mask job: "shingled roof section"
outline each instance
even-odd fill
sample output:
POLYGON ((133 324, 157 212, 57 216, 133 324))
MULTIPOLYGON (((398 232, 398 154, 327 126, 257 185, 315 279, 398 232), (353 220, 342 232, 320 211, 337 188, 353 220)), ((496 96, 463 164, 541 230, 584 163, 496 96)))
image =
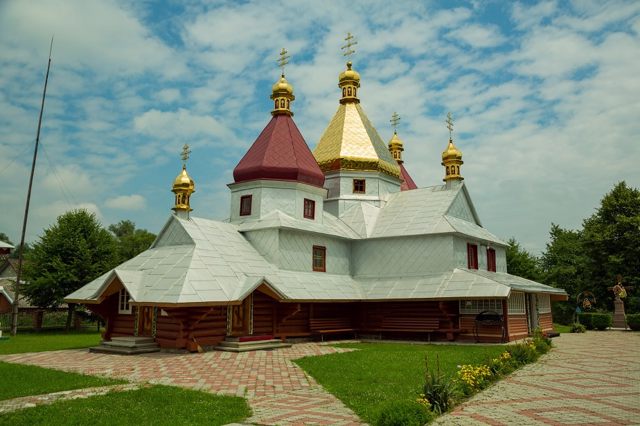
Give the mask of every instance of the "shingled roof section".
POLYGON ((406 169, 403 164, 400 164, 401 177, 403 181, 401 185, 401 191, 404 191, 417 189, 417 186, 411 177, 406 169))
POLYGON ((323 188, 324 180, 324 175, 308 147, 303 137, 292 118, 287 115, 276 115, 271 120, 235 168, 233 174, 235 183, 253 180, 263 179, 295 181, 323 188))

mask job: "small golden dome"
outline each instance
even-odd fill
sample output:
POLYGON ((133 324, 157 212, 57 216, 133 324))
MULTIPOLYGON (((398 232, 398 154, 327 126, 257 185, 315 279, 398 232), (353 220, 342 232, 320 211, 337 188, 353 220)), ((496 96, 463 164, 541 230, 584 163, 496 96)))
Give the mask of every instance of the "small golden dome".
POLYGON ((288 82, 283 74, 279 80, 272 86, 272 98, 279 97, 284 95, 288 95, 293 96, 293 89, 292 85, 288 82))
POLYGON ((455 146, 452 140, 450 138, 447 149, 442 153, 442 158, 443 162, 446 160, 461 160, 462 158, 462 152, 456 147, 455 146))
POLYGON ((339 76, 339 85, 341 88, 343 84, 347 84, 351 83, 359 87, 360 77, 359 73, 352 69, 352 62, 348 61, 347 64, 347 70, 343 71, 339 76))
POLYGON ((174 192, 188 190, 195 193, 195 186, 194 182, 190 177, 187 172, 184 165, 181 173, 175 178, 172 191, 174 192))

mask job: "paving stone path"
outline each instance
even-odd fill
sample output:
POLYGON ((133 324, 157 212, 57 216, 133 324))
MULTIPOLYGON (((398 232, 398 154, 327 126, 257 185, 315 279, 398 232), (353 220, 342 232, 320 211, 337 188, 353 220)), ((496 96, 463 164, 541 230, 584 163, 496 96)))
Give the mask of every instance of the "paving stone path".
MULTIPOLYGON (((609 331, 581 334, 564 334, 554 340, 555 349, 535 364, 526 366, 436 421, 438 425, 640 425, 640 333, 609 331)), ((362 423, 357 416, 297 367, 291 360, 303 357, 349 351, 315 343, 304 343, 286 349, 238 354, 219 352, 196 354, 157 353, 130 357, 89 353, 85 350, 73 350, 0 356, 0 361, 21 363, 88 374, 124 378, 137 383, 155 383, 180 386, 222 394, 230 394, 247 397, 254 414, 246 423, 290 425, 317 424, 345 425, 362 423)), ((61 398, 84 394, 79 390, 61 398)), ((38 400, 24 400, 29 404, 36 404, 38 400)))
POLYGON ((438 419, 434 424, 441 425, 592 425, 640 425, 640 333, 617 331, 606 331, 581 334, 564 334, 554 339, 555 349, 541 358, 539 362, 524 367, 505 379, 456 408, 453 412, 438 419))
POLYGON ((338 425, 349 425, 362 424, 357 416, 335 397, 327 392, 292 361, 297 358, 343 352, 351 350, 313 343, 295 344, 290 348, 271 351, 260 351, 244 353, 210 352, 199 354, 169 353, 157 353, 134 356, 126 356, 89 353, 86 349, 20 354, 0 356, 0 361, 37 365, 42 367, 93 375, 123 378, 133 382, 162 384, 186 387, 219 394, 235 395, 247 398, 254 414, 246 423, 289 425, 317 424, 338 425))

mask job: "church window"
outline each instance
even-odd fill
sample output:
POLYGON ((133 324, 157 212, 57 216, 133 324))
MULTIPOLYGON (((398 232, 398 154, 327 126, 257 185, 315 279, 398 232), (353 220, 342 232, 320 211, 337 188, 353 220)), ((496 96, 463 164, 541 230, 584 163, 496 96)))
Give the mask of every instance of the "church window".
POLYGON ((459 176, 460 172, 459 166, 456 166, 456 172, 459 176))
POLYGON ((349 87, 347 89, 348 96, 351 96, 352 94, 352 89, 353 88, 349 87))
POLYGON ((496 254, 495 249, 491 248, 487 248, 487 270, 489 271, 496 272, 496 254))
POLYGON ((288 100, 287 99, 286 104, 287 109, 291 108, 290 107, 290 101, 288 100))
POLYGON ((446 166, 446 175, 450 175, 450 170, 449 166, 446 166))
POLYGON ((252 195, 245 195, 240 198, 240 216, 246 216, 251 215, 252 209, 252 195))
POLYGON ((365 179, 354 179, 353 182, 353 193, 363 194, 366 193, 366 183, 365 179))
POLYGON ((353 88, 353 95, 354 97, 357 96, 357 89, 355 88, 353 88))
POLYGON ((536 294, 537 302, 538 313, 551 313, 550 296, 547 294, 536 294))
POLYGON ((315 217, 315 202, 314 200, 306 199, 305 197, 304 202, 304 209, 303 214, 304 218, 310 219, 314 219, 315 217))
POLYGON ((345 97, 346 95, 346 88, 343 88, 342 92, 342 96, 345 97))
POLYGON ((478 269, 478 256, 477 245, 468 243, 467 246, 468 268, 471 269, 478 269))
POLYGON ((283 99, 281 99, 280 103, 280 107, 283 108, 285 107, 285 100, 283 99))
POLYGON ((277 109, 278 109, 278 101, 276 98, 274 108, 277 109))
POLYGON ((118 313, 121 314, 131 314, 132 312, 131 306, 129 302, 130 296, 128 292, 125 288, 121 288, 119 292, 119 296, 118 313))
POLYGON ((512 292, 509 297, 508 302, 508 310, 509 314, 526 314, 525 301, 525 293, 521 292, 512 292))
POLYGON ((478 314, 484 311, 494 311, 498 313, 498 314, 502 314, 502 300, 498 299, 473 299, 469 300, 459 300, 459 314, 478 314))
POLYGON ((312 262, 313 270, 314 271, 322 272, 326 272, 326 247, 322 246, 313 246, 312 262))

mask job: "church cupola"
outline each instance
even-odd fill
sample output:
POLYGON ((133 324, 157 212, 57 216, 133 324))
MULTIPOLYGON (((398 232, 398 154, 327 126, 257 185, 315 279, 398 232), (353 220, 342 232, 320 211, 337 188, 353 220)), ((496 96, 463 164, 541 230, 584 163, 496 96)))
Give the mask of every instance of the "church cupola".
POLYGON ((460 167, 463 163, 462 158, 462 152, 454 145, 452 137, 453 125, 453 119, 451 113, 448 112, 446 121, 449 132, 449 140, 447 148, 442 154, 442 164, 445 168, 445 177, 442 179, 447 183, 455 181, 461 181, 464 179, 460 172, 460 167))
POLYGON ((272 115, 282 115, 282 114, 291 116, 294 114, 291 110, 290 105, 295 99, 292 85, 285 79, 284 67, 288 62, 289 57, 287 53, 286 49, 282 48, 278 62, 282 70, 280 79, 273 85, 272 90, 271 98, 274 102, 274 110, 272 111, 272 115))
POLYGON ((388 144, 389 151, 400 167, 400 177, 402 181, 400 189, 403 191, 417 189, 417 186, 404 166, 404 161, 402 158, 402 153, 404 150, 404 144, 397 134, 397 128, 401 117, 395 112, 394 112, 390 121, 394 130, 393 136, 392 137, 388 144))
POLYGON ((193 210, 190 207, 190 197, 193 192, 195 192, 195 185, 193 180, 188 174, 186 168, 186 161, 188 160, 190 152, 189 146, 186 143, 183 147, 182 154, 183 165, 181 173, 175 178, 172 188, 172 191, 175 195, 175 204, 172 209, 178 217, 189 219, 189 212, 193 210))
MULTIPOLYGON (((359 99, 357 97, 357 93, 360 86, 360 76, 358 72, 352 69, 352 61, 347 61, 347 69, 339 75, 339 82, 338 86, 342 89, 342 97, 339 103, 359 103, 359 99)), ((345 56, 349 57, 356 52, 351 48, 358 43, 356 42, 352 34, 350 32, 345 39, 346 43, 342 48, 345 56)))

